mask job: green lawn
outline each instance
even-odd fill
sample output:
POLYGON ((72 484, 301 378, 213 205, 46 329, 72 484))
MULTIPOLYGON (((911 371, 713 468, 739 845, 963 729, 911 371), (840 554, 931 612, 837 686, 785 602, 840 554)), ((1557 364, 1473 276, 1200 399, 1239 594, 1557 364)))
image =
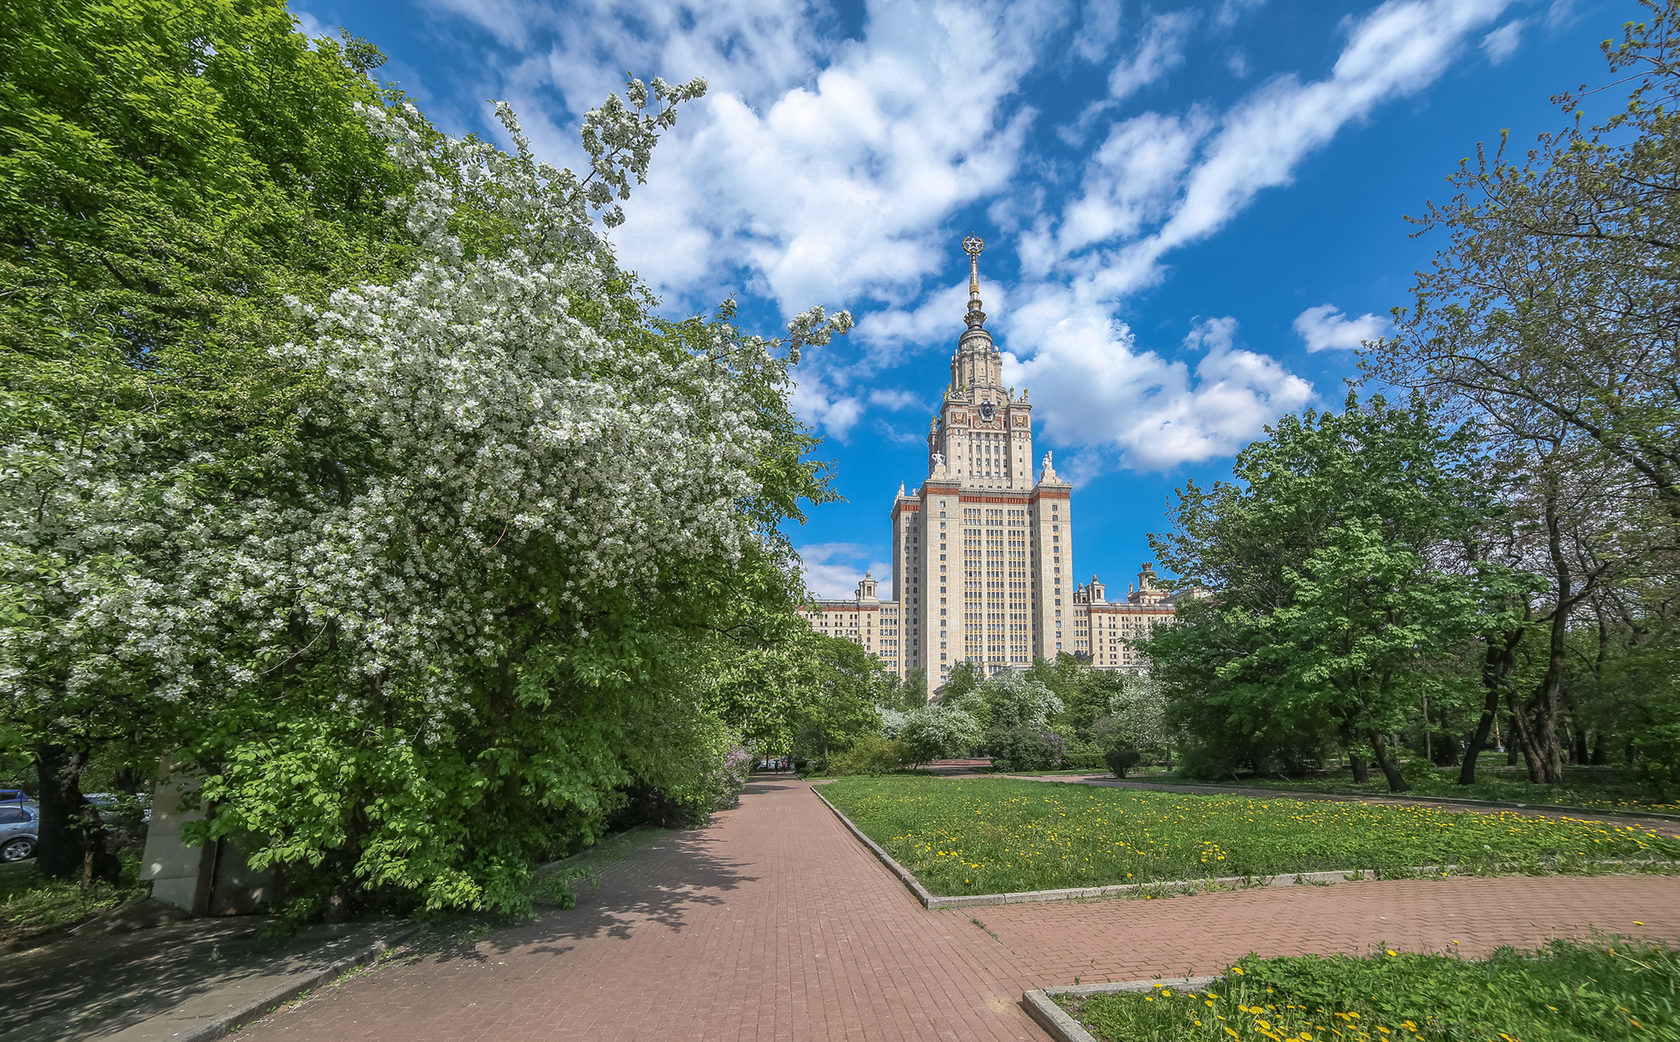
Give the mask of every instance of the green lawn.
POLYGON ((1443 809, 1094 788, 1072 784, 1001 779, 950 780, 888 777, 843 779, 822 787, 823 794, 936 894, 961 895, 1307 871, 1369 869, 1397 875, 1418 866, 1456 864, 1465 872, 1512 871, 1502 866, 1515 861, 1529 871, 1580 870, 1601 859, 1680 859, 1680 841, 1659 836, 1649 827, 1524 816, 1518 812, 1470 813, 1443 809))
POLYGON ((0 945, 12 943, 20 938, 78 921, 92 913, 146 895, 151 884, 138 882, 139 860, 137 855, 125 859, 118 885, 100 883, 84 891, 77 882, 45 879, 39 873, 34 859, 0 865, 0 945))
POLYGON ((1381 952, 1367 958, 1339 956, 1241 960, 1219 983, 1198 992, 1159 989, 1147 994, 1057 998, 1095 1037, 1113 1042, 1278 1042, 1295 1039, 1355 1042, 1566 1042, 1675 1039, 1680 1033, 1680 953, 1615 938, 1588 944, 1554 941, 1539 954, 1502 950, 1483 962, 1444 956, 1381 952))
MULTIPOLYGON (((1529 781, 1523 768, 1483 765, 1478 771, 1476 785, 1458 786, 1458 768, 1411 770, 1406 774, 1413 787, 1406 795, 1422 795, 1575 807, 1592 810, 1630 810, 1680 814, 1680 804, 1664 803, 1648 795, 1627 769, 1611 767, 1566 767, 1564 781, 1557 785, 1538 785, 1529 781)), ((1389 794, 1388 784, 1375 768, 1366 783, 1355 782, 1347 770, 1301 779, 1250 777, 1224 784, 1318 792, 1389 794)), ((1156 778, 1165 781, 1191 781, 1177 778, 1156 778)))

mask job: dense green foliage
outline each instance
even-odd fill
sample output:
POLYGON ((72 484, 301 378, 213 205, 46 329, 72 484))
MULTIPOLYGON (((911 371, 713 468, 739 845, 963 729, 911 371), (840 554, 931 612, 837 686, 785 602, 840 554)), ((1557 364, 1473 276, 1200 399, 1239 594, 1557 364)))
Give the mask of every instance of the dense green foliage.
POLYGON ((82 848, 96 829, 81 807, 77 776, 97 753, 131 766, 130 779, 150 775, 177 706, 153 696, 168 680, 124 643, 121 607, 89 605, 166 579, 180 547, 166 547, 157 518, 162 501, 228 482, 242 461, 286 451, 315 382, 269 354, 300 328, 284 296, 321 301, 334 286, 402 271, 412 241, 384 202, 412 181, 390 159, 355 107, 397 102, 366 76, 383 58, 360 40, 306 42, 281 2, 87 3, 10 4, 0 34, 0 279, 9 289, 0 302, 0 440, 5 444, 4 511, 4 662, 16 739, 35 758, 43 802, 43 866, 56 875, 83 870, 82 848))
POLYGON ((1523 156, 1481 149, 1451 177, 1455 194, 1415 219, 1425 232, 1447 237, 1431 268, 1420 273, 1412 306, 1396 311, 1396 335, 1368 345, 1366 363, 1372 378, 1438 397, 1455 415, 1478 421, 1483 480, 1507 508, 1503 518, 1476 534, 1477 556, 1533 570, 1544 578, 1531 620, 1485 636, 1463 652, 1461 675, 1483 677, 1483 713, 1458 725, 1469 734, 1465 781, 1474 780, 1474 759, 1497 715, 1505 744, 1519 746, 1534 782, 1557 783, 1565 761, 1603 763, 1615 756, 1643 765, 1654 788, 1674 793, 1680 753, 1674 738, 1680 581, 1680 357, 1672 315, 1680 294, 1674 228, 1680 217, 1680 63, 1680 5, 1670 0, 1642 0, 1642 19, 1627 23, 1623 40, 1604 42, 1612 82, 1557 97, 1564 123, 1523 156), (1602 106, 1625 89, 1626 104, 1602 106))
POLYGON ((829 740, 872 730, 874 708, 848 700, 867 665, 820 645, 794 611, 804 591, 782 526, 831 493, 787 401, 798 350, 850 325, 813 310, 774 342, 737 330, 729 304, 712 317, 670 323, 600 237, 680 105, 705 87, 635 82, 585 119, 583 176, 539 163, 505 108, 512 151, 438 136, 409 105, 368 78, 381 56, 362 41, 305 40, 280 0, 14 4, 0 23, 0 263, 11 291, 0 298, 0 566, 9 597, 0 608, 8 742, 35 760, 43 806, 42 869, 87 879, 116 870, 80 782, 93 763, 118 764, 124 786, 147 788, 162 754, 201 779, 208 815, 197 836, 236 840, 255 865, 279 868, 296 915, 364 906, 523 910, 534 863, 579 848, 625 817, 694 823, 738 792, 749 743, 784 749, 803 725, 829 740))
POLYGON ((964 781, 901 777, 842 780, 824 788, 824 795, 936 894, 973 894, 1300 872, 1362 869, 1403 876, 1420 867, 1456 865, 1461 873, 1504 871, 1578 871, 1601 859, 1680 859, 1680 842, 1643 827, 1528 816, 1513 812, 1483 814, 1427 808, 1095 788, 1075 784, 988 779, 964 781))
POLYGON ((1099 1038, 1116 1042, 1177 1042, 1191 1040, 1258 1042, 1294 1038, 1337 1038, 1357 1042, 1450 1042, 1520 1040, 1524 1042, 1586 1042, 1671 1038, 1680 994, 1680 952, 1631 939, 1605 938, 1586 943, 1557 939, 1535 954, 1502 948, 1483 960, 1385 950, 1364 959, 1345 955, 1266 958, 1251 955, 1237 962, 1217 983, 1193 991, 1159 987, 1143 993, 1113 993, 1057 999, 1099 1038))
POLYGON ((1344 411, 1284 418, 1237 457, 1233 481, 1181 489, 1173 533, 1153 540, 1167 566, 1211 596, 1184 606, 1175 626, 1158 631, 1149 648, 1156 673, 1172 702, 1172 718, 1189 734, 1191 767, 1211 762, 1223 771, 1304 763, 1338 740, 1355 759, 1372 755, 1394 790, 1407 788, 1386 738, 1405 725, 1419 699, 1435 688, 1437 706, 1456 689, 1434 683, 1434 677, 1452 668, 1455 649, 1485 632, 1504 632, 1533 579, 1477 558, 1446 558, 1441 548, 1463 546, 1495 507, 1470 470, 1468 429, 1445 432, 1420 398, 1401 410, 1376 397, 1363 404, 1350 394, 1344 411))

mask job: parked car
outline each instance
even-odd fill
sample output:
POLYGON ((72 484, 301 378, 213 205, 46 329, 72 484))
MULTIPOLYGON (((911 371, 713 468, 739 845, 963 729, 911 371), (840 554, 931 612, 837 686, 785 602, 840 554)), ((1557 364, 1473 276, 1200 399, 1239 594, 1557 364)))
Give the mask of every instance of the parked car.
POLYGON ((100 792, 84 794, 84 798, 95 807, 104 823, 110 824, 117 821, 125 805, 132 807, 137 804, 140 821, 149 823, 151 815, 151 795, 146 792, 133 797, 125 794, 100 792))
POLYGON ((11 863, 35 856, 39 838, 39 810, 31 804, 19 802, 0 804, 0 862, 11 863))

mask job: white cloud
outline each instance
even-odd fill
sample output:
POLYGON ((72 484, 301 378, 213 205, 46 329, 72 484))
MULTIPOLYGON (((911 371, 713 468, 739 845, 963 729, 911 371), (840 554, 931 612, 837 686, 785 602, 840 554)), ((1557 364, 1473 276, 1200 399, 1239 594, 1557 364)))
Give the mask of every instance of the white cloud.
POLYGON ((865 406, 860 398, 834 386, 823 376, 807 368, 799 372, 793 385, 790 401, 797 418, 814 427, 821 427, 831 436, 844 443, 848 441, 851 430, 861 417, 865 406))
POLYGON ((925 434, 915 429, 906 430, 895 426, 882 418, 874 422, 873 429, 877 437, 883 441, 891 443, 904 445, 921 444, 925 443, 925 434))
POLYGON ((1250 11, 1257 9, 1265 4, 1267 0, 1223 0, 1215 15, 1214 21, 1221 27, 1228 27, 1232 26, 1250 11))
POLYGON ((535 5, 515 0, 429 0, 429 5, 439 10, 450 12, 461 16, 485 29, 501 44, 506 47, 522 49, 530 43, 529 25, 541 17, 541 9, 535 5))
POLYGON ((1095 243, 1133 237, 1147 224, 1166 215, 1185 170, 1189 167, 1196 146, 1207 130, 1207 118, 1194 111, 1183 118, 1147 113, 1113 125, 1105 142, 1095 150, 1086 165, 1081 193, 1063 212, 1055 251, 1047 251, 1050 256, 1065 257, 1095 243))
POLYGON ((1469 35, 1496 19, 1512 0, 1389 0, 1360 20, 1346 20, 1347 41, 1328 77, 1306 83, 1291 75, 1271 79, 1217 118, 1195 109, 1180 117, 1148 112, 1114 126, 1107 142, 1086 160, 1084 192, 1064 212, 1045 223, 1027 250, 1030 274, 1047 277, 1065 267, 1075 274, 1087 271, 1093 293, 1115 300, 1161 279, 1160 262, 1169 251, 1213 235, 1266 188, 1287 184, 1304 157, 1328 143, 1346 124, 1365 119, 1382 102, 1417 92, 1436 80, 1450 65, 1469 35), (1123 144, 1133 140, 1151 142, 1155 155, 1133 159, 1123 144), (1076 256, 1091 247, 1102 247, 1099 254, 1076 256))
POLYGON ((869 404, 893 411, 923 408, 923 402, 919 395, 901 388, 877 388, 869 393, 869 404))
POLYGON ((311 50, 314 45, 313 41, 321 37, 337 38, 337 31, 326 24, 309 12, 294 5, 291 9, 291 13, 298 23, 298 30, 310 40, 311 50))
POLYGON ((1186 184, 1182 204, 1157 235, 1166 249, 1201 239, 1219 228, 1263 189, 1290 182, 1295 165, 1307 154, 1325 144, 1347 123, 1365 118, 1379 102, 1420 90, 1444 72, 1466 33, 1493 19, 1510 0, 1390 0, 1354 27, 1329 79, 1303 84, 1289 77, 1274 80, 1230 112, 1186 184))
POLYGON ((1481 42, 1481 48, 1493 65, 1501 64, 1515 53, 1521 42, 1521 35, 1527 23, 1520 18, 1497 28, 1484 36, 1481 42))
MULTIPOLYGON (((867 346, 868 356, 860 361, 865 368, 894 363, 905 348, 942 344, 954 349, 967 309, 968 285, 966 275, 962 279, 929 293, 915 306, 870 312, 860 319, 851 336, 867 346)), ((1002 283, 987 278, 982 255, 981 295, 987 314, 1004 314, 1010 309, 1010 293, 1002 283)), ((954 255, 944 262, 949 268, 958 265, 954 255)), ((950 243, 950 253, 955 254, 955 243, 950 243)))
POLYGON ((1160 79, 1183 62, 1185 57, 1185 44, 1194 21, 1192 16, 1183 11, 1153 16, 1147 24, 1137 47, 1129 57, 1116 65, 1110 74, 1108 83, 1110 98, 1120 102, 1142 88, 1160 79))
POLYGON ((1086 62, 1095 63, 1103 59, 1118 38, 1121 9, 1121 4, 1112 0, 1100 0, 1086 5, 1083 18, 1073 36, 1072 52, 1086 62))
POLYGON ((1374 314, 1369 313, 1350 319, 1332 304, 1325 304, 1304 310, 1294 321, 1294 329, 1303 338, 1309 352, 1338 349, 1358 349, 1363 341, 1377 339, 1389 329, 1389 321, 1374 314))
POLYGON ((1193 366, 1139 347, 1131 329, 1109 319, 1101 305, 1083 304, 1065 291, 1050 289, 1023 309, 1012 326, 1015 341, 1039 345, 1028 359, 1005 354, 1005 382, 1031 385, 1046 437, 1055 444, 1090 450, 1080 455, 1081 472, 1088 476, 1103 469, 1101 462, 1143 470, 1161 470, 1234 452, 1259 434, 1265 424, 1308 403, 1314 397, 1311 385, 1267 356, 1234 346, 1235 319, 1219 318, 1200 323, 1185 340, 1186 349, 1202 356, 1193 366))
POLYGON ((886 3, 869 8, 863 39, 844 43, 817 76, 760 105, 744 94, 716 90, 661 147, 656 160, 681 176, 656 177, 626 205, 630 221, 612 235, 626 261, 663 292, 691 292, 710 278, 738 281, 741 271, 789 314, 817 303, 854 306, 871 299, 898 305, 914 298, 923 278, 950 265, 939 248, 941 224, 956 210, 1005 188, 1017 171, 1032 113, 1013 96, 1035 59, 1034 45, 1057 22, 1036 23, 1033 8, 1013 6, 996 18, 965 5, 886 3))
POLYGON ((849 599, 854 596, 857 584, 867 570, 880 584, 879 592, 884 599, 892 587, 891 563, 871 559, 878 548, 854 543, 829 542, 797 547, 807 588, 819 598, 849 599))

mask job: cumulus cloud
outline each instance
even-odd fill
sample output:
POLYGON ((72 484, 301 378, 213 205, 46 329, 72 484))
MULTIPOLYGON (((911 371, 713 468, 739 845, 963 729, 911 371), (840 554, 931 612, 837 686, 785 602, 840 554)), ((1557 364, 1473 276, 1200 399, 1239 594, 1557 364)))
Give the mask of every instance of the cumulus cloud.
POLYGON ((1150 18, 1133 53, 1114 67, 1108 81, 1110 98, 1120 102, 1142 88, 1160 79, 1184 61, 1186 44, 1194 19, 1186 11, 1154 15, 1150 18))
POLYGON ((822 598, 846 599, 854 596, 857 583, 867 570, 880 584, 880 593, 885 598, 892 587, 891 563, 872 559, 880 551, 876 547, 846 542, 829 542, 797 547, 807 588, 815 595, 822 598))
POLYGON ((919 395, 901 388, 876 388, 869 393, 869 404, 894 411, 922 408, 923 403, 919 395))
POLYGON ((1244 15, 1264 5, 1267 0, 1224 0, 1216 12, 1214 20, 1217 25, 1227 28, 1236 24, 1244 15))
MULTIPOLYGON (((944 0, 867 2, 860 31, 825 4, 756 0, 698 6, 687 0, 595 0, 580 6, 537 0, 429 0, 435 13, 471 20, 512 53, 487 71, 486 93, 512 101, 544 158, 577 166, 576 119, 621 83, 624 70, 710 80, 708 98, 687 108, 656 151, 649 181, 627 203, 628 223, 611 234, 619 255, 677 310, 705 307, 742 288, 791 313, 815 304, 857 307, 860 321, 844 352, 812 353, 800 370, 793 403, 802 419, 843 442, 857 430, 897 430, 882 414, 911 407, 903 391, 870 392, 867 379, 916 351, 947 350, 959 330, 966 290, 954 248, 956 216, 984 209, 1013 240, 1020 280, 1005 283, 983 270, 983 299, 1012 346, 1007 379, 1030 386, 1053 439, 1092 460, 1156 469, 1229 451, 1274 417, 1309 401, 1312 388, 1274 359, 1235 345, 1235 325, 1201 324, 1184 347, 1143 345, 1118 318, 1129 295, 1164 278, 1172 251, 1214 235, 1267 188, 1287 184, 1306 157, 1385 102, 1422 91, 1476 41, 1496 61, 1510 27, 1493 28, 1513 0, 1386 0, 1367 14, 1342 20, 1342 50, 1327 74, 1272 77, 1223 110, 1206 102, 1166 111, 1139 111, 1138 93, 1184 62, 1197 16, 1182 11, 1149 16, 1134 40, 1122 43, 1116 5, 1040 0, 998 5, 944 0), (1110 62, 1106 94, 1048 128, 1024 100, 1031 79, 1069 53, 1080 62, 1110 62), (1047 159, 1035 141, 1047 128, 1076 152, 1072 159, 1047 159)), ((1348 318, 1333 310, 1316 315, 1311 350, 1334 346, 1372 316, 1348 318)), ((1226 0, 1203 19, 1223 32, 1264 0, 1226 0)))
POLYGON ((866 403, 856 395, 834 386, 820 374, 807 370, 801 372, 795 381, 789 400, 797 417, 810 426, 820 428, 843 443, 849 441, 851 431, 863 414, 866 403))
POLYGON ((1294 329, 1303 339, 1309 352, 1337 349, 1358 349, 1364 341, 1378 339, 1389 329, 1389 321, 1374 314, 1369 313, 1350 319, 1332 304, 1325 304, 1304 310, 1294 321, 1294 329))
POLYGON ((1094 63, 1102 61, 1119 37, 1121 5, 1115 2, 1096 2, 1086 6, 1082 20, 1073 38, 1072 51, 1078 57, 1087 62, 1094 63))
POLYGON ((631 219, 612 236, 626 260, 664 292, 687 290, 711 275, 745 275, 790 314, 816 303, 857 305, 868 300, 900 305, 914 299, 925 276, 950 267, 941 242, 941 225, 955 210, 1003 190, 1018 170, 1033 112, 1012 98, 1036 58, 1034 46, 1044 33, 1032 5, 1012 6, 999 16, 964 5, 893 3, 869 8, 863 39, 846 42, 814 79, 787 90, 765 105, 742 94, 714 91, 702 109, 662 146, 658 160, 682 171, 682 177, 656 178, 625 207, 631 219))
POLYGON ((1501 64, 1515 53, 1521 42, 1521 35, 1526 25, 1525 20, 1519 19, 1508 23, 1488 33, 1482 38, 1481 47, 1491 63, 1495 65, 1501 64))
POLYGON ((1149 112, 1115 124, 1104 141, 1087 160, 1080 194, 1062 213, 1056 248, 1045 252, 1048 257, 1066 257, 1094 243, 1133 237, 1147 224, 1166 214, 1196 147, 1208 128, 1208 119, 1197 110, 1182 117, 1149 112))
POLYGON ((321 37, 336 38, 337 32, 305 9, 293 6, 290 11, 298 23, 298 31, 308 37, 313 48, 313 41, 321 37))
POLYGON ((1389 0, 1364 17, 1345 21, 1346 43, 1327 77, 1306 82, 1291 74, 1268 80, 1221 115, 1195 110, 1180 116, 1146 112, 1113 127, 1107 142, 1085 159, 1085 193, 1062 213, 1047 217, 1040 240, 1034 244, 1037 273, 1048 274, 1063 266, 1091 272, 1098 293, 1117 299, 1160 280, 1162 259, 1173 250, 1215 234, 1265 189, 1289 183, 1301 160, 1333 139, 1344 126, 1367 118, 1379 104, 1425 89, 1449 66, 1471 34, 1496 20, 1512 0, 1389 0), (1129 133, 1144 141, 1151 131, 1163 134, 1137 172, 1123 169, 1129 133), (1126 176, 1141 173, 1145 187, 1132 190, 1126 176), (1096 255, 1075 256, 1097 246, 1096 255), (1149 180, 1157 170, 1164 183, 1149 180))
POLYGON ((1063 293, 1048 290, 1011 324, 1015 338, 1039 345, 1029 358, 1005 355, 1005 381, 1030 385, 1041 407, 1044 434, 1056 444, 1095 450, 1080 457, 1085 473, 1118 466, 1155 471, 1232 453, 1259 434, 1265 424, 1312 401, 1312 386, 1268 356, 1235 346, 1236 321, 1228 317, 1207 320, 1194 327, 1183 342, 1188 359, 1172 360, 1139 345, 1131 328, 1107 318, 1101 308, 1082 304, 1063 293), (1097 461, 1105 455, 1111 464, 1105 468, 1097 461))

